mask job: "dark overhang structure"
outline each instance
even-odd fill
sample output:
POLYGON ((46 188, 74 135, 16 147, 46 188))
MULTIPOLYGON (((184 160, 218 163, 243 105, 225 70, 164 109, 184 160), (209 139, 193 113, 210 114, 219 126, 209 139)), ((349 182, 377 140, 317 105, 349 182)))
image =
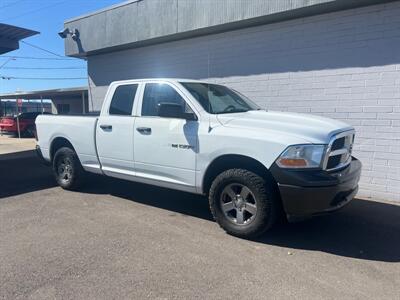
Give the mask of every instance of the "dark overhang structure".
POLYGON ((39 32, 19 27, 6 24, 0 23, 0 54, 2 54, 15 50, 19 49, 19 41, 23 39, 34 35, 39 34, 39 32))

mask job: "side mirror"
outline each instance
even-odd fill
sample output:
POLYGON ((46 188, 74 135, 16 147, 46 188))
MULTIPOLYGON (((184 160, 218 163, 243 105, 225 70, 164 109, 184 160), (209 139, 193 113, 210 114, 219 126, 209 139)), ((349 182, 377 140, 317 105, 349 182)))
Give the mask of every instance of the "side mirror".
POLYGON ((176 118, 190 120, 197 120, 196 114, 192 113, 185 113, 184 110, 183 106, 178 104, 172 103, 160 103, 158 106, 158 115, 161 117, 172 118, 176 118))

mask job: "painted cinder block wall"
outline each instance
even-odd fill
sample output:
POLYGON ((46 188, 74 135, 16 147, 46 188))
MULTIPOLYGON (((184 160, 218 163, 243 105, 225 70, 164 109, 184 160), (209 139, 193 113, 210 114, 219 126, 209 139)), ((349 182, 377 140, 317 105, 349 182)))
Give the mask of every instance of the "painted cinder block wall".
POLYGON ((359 196, 376 199, 400 202, 400 2, 393 2, 266 25, 128 50, 88 57, 88 63, 91 91, 90 109, 99 110, 108 84, 115 80, 150 77, 173 77, 203 79, 226 84, 245 94, 267 109, 315 114, 345 121, 355 127, 357 131, 354 153, 363 163, 363 168, 359 196))

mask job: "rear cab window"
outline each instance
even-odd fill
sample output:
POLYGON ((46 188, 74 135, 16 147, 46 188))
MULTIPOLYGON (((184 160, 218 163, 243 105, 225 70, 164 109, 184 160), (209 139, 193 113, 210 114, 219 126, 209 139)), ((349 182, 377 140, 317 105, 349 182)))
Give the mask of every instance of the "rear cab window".
POLYGON ((122 85, 118 86, 115 90, 110 104, 109 111, 109 115, 117 115, 132 116, 132 110, 136 93, 138 88, 138 84, 128 84, 126 85, 122 85))

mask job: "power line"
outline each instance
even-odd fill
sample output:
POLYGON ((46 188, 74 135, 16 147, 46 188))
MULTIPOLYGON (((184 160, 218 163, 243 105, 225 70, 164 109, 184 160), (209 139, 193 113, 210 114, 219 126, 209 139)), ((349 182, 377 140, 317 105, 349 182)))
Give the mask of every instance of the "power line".
POLYGON ((0 58, 8 58, 25 59, 42 60, 66 60, 73 61, 71 60, 78 61, 74 58, 68 58, 64 57, 60 58, 48 57, 41 57, 23 56, 17 56, 5 55, 1 55, 0 58))
POLYGON ((0 79, 9 80, 77 80, 88 79, 85 77, 16 77, 4 75, 0 75, 0 79))
POLYGON ((24 0, 17 0, 17 1, 7 4, 4 5, 0 7, 0 9, 5 9, 3 8, 9 7, 13 5, 17 4, 23 1, 24 0))
POLYGON ((17 18, 19 18, 29 14, 30 15, 36 12, 52 7, 62 4, 68 1, 69 0, 64 0, 66 1, 63 1, 51 4, 52 5, 45 6, 34 10, 28 11, 19 15, 15 15, 7 18, 5 19, 1 19, 0 21, 4 21, 12 19, 13 20, 17 18))
POLYGON ((54 55, 58 57, 64 57, 64 56, 51 51, 38 46, 32 44, 24 41, 19 41, 22 43, 32 47, 40 50, 50 54, 54 55))
POLYGON ((68 66, 66 67, 4 67, 1 69, 7 69, 24 70, 64 70, 77 69, 75 70, 87 69, 84 67, 74 67, 68 66))

